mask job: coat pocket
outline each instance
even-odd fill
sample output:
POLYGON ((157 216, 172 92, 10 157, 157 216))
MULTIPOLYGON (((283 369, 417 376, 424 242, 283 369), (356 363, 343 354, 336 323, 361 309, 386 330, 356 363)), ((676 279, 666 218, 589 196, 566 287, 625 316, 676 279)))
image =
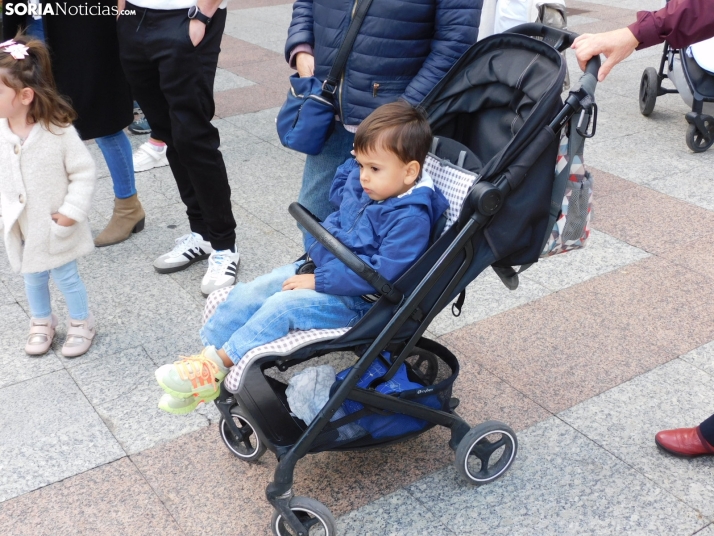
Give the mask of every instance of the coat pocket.
POLYGON ((52 255, 58 255, 66 252, 75 246, 74 236, 79 226, 77 223, 70 226, 61 226, 53 220, 50 223, 49 252, 52 255))

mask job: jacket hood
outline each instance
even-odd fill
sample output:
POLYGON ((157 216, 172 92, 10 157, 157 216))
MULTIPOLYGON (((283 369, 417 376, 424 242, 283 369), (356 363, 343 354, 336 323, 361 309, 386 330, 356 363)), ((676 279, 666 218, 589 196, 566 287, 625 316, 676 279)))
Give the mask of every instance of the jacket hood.
POLYGON ((446 211, 449 206, 448 202, 442 193, 436 188, 430 175, 424 170, 421 176, 417 183, 409 190, 405 193, 391 199, 391 204, 395 207, 399 207, 407 205, 423 205, 429 214, 432 227, 434 226, 442 214, 446 211))

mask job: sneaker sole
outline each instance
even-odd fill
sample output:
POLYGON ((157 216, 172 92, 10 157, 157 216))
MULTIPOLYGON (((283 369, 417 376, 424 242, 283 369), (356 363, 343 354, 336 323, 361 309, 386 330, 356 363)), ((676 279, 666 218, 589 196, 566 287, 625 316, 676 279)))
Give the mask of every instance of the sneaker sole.
POLYGON ((164 167, 169 165, 168 161, 167 160, 165 161, 161 161, 157 163, 153 163, 150 165, 142 166, 136 167, 138 166, 134 166, 134 170, 136 173, 143 172, 153 169, 161 167, 164 167))
POLYGON ((194 263, 197 262, 208 259, 210 253, 205 255, 198 256, 188 261, 184 264, 178 266, 174 266, 165 268, 160 268, 154 265, 155 271, 161 274, 168 274, 178 272, 183 270, 187 268, 194 263))
MULTIPOLYGON (((225 288, 231 285, 225 285, 224 287, 216 288, 207 293, 202 290, 201 291, 204 298, 207 298, 211 293, 221 289, 221 288, 225 288)), ((236 274, 240 264, 240 257, 238 261, 236 264, 236 274)), ((237 274, 234 278, 234 282, 231 284, 235 285, 237 281, 237 274)))

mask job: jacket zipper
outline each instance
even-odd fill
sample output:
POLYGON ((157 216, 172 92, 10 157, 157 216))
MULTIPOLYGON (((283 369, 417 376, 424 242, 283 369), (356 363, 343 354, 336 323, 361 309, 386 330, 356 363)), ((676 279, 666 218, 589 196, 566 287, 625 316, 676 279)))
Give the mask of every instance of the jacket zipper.
MULTIPOLYGON (((340 80, 338 92, 338 99, 340 116, 340 120, 344 123, 344 116, 342 106, 342 93, 345 79, 345 75, 346 65, 340 76, 340 80)), ((356 11, 357 5, 359 0, 355 0, 351 14, 350 19, 350 23, 353 19, 356 11)))
POLYGON ((362 207, 359 211, 353 223, 349 229, 348 228, 347 234, 349 234, 355 227, 361 216, 368 206, 372 204, 373 200, 371 200, 363 206, 362 207))

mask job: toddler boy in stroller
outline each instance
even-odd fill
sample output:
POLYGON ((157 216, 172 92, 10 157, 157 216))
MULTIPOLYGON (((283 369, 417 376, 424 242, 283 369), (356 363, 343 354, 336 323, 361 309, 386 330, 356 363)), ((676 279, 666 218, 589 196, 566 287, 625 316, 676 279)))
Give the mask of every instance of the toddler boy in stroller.
MULTIPOLYGON (((374 288, 312 238, 308 242, 307 259, 283 266, 246 284, 238 283, 200 331, 204 348, 201 353, 161 367, 154 373, 159 384, 166 392, 158 402, 161 409, 174 414, 190 413, 200 403, 214 400, 219 394, 219 383, 248 350, 285 336, 292 330, 326 329, 352 326, 369 310, 374 300, 374 288)), ((431 130, 424 114, 402 100, 379 107, 362 122, 355 135, 354 156, 338 168, 331 187, 330 201, 339 208, 326 219, 323 225, 353 252, 390 281, 395 281, 427 250, 433 226, 448 207, 447 201, 422 167, 432 142, 431 130)))

